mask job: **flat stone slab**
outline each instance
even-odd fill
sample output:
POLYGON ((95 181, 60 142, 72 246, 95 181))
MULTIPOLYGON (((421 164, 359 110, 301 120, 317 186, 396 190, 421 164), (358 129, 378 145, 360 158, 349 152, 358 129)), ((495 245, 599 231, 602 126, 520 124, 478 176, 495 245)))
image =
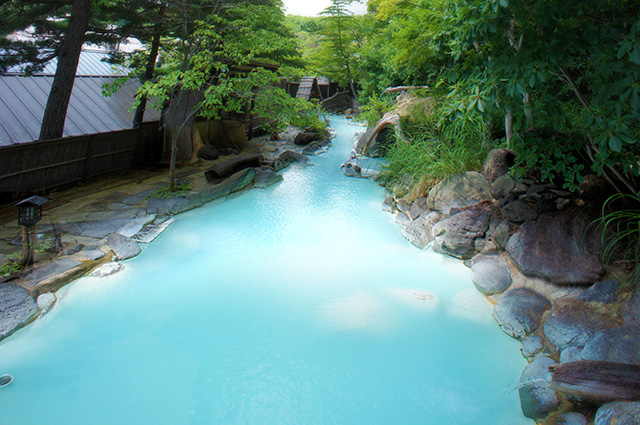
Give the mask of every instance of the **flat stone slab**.
POLYGON ((107 240, 107 243, 115 253, 118 260, 123 260, 131 258, 136 256, 140 254, 142 250, 138 243, 132 239, 124 236, 118 233, 112 233, 107 240))
POLYGON ((137 233, 146 225, 151 222, 156 218, 156 214, 147 214, 140 217, 132 219, 126 224, 117 230, 118 233, 122 235, 127 237, 131 237, 137 233))
POLYGON ((122 203, 130 205, 136 205, 140 204, 150 195, 157 190, 157 189, 162 186, 159 185, 158 187, 147 190, 134 195, 128 197, 122 200, 122 203))
POLYGON ((112 275, 122 270, 126 267, 122 264, 117 262, 111 262, 103 265, 97 268, 92 272, 91 272, 90 276, 100 277, 104 277, 112 275))
POLYGON ((130 219, 124 218, 116 218, 110 219, 74 223, 80 228, 78 233, 71 231, 67 232, 81 236, 97 238, 103 238, 121 228, 129 223, 130 219))
POLYGON ((102 250, 97 249, 87 250, 85 249, 80 252, 81 255, 84 256, 87 260, 94 261, 98 260, 102 258, 106 255, 102 250))
POLYGON ((41 266, 37 267, 30 273, 25 276, 25 280, 27 285, 34 287, 43 280, 68 272, 79 266, 83 266, 81 262, 70 258, 63 258, 41 266))
POLYGON ((159 224, 148 224, 136 234, 132 236, 132 239, 140 243, 149 243, 156 239, 161 233, 165 230, 174 222, 174 218, 169 218, 169 219, 159 224))
POLYGON ((29 295, 25 289, 17 285, 10 283, 2 283, 0 286, 0 312, 0 340, 6 338, 17 330, 30 322, 40 311, 34 299, 29 295))

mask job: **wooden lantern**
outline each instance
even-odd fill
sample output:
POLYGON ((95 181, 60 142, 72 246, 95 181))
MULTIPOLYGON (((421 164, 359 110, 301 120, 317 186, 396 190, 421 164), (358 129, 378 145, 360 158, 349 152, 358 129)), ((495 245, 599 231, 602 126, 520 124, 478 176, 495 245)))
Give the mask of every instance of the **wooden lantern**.
POLYGON ((30 226, 34 225, 41 220, 43 205, 49 200, 39 196, 32 196, 32 197, 25 199, 14 206, 19 207, 18 224, 24 226, 30 226))

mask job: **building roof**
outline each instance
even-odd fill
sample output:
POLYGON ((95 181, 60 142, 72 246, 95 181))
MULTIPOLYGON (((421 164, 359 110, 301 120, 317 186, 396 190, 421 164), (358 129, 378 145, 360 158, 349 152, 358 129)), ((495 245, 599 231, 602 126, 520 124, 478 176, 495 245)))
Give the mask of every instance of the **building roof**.
MULTIPOLYGON (((82 50, 76 72, 76 76, 124 76, 128 75, 128 70, 123 66, 111 64, 106 61, 109 57, 108 53, 104 51, 90 50, 82 50)), ((57 64, 57 57, 47 63, 43 69, 32 75, 47 75, 51 76, 55 75, 57 64)), ((25 65, 17 65, 6 71, 3 75, 24 75, 25 65)))
POLYGON ((296 98, 302 98, 307 100, 314 99, 321 99, 322 97, 319 88, 317 79, 315 77, 307 76, 302 78, 296 94, 296 98))
MULTIPOLYGON (((124 84, 116 93, 109 97, 102 96, 103 85, 113 83, 119 74, 115 74, 110 65, 100 61, 99 57, 105 57, 106 53, 83 52, 75 81, 65 123, 64 137, 121 130, 131 128, 134 112, 130 110, 140 83, 133 79, 124 84)), ((25 76, 15 73, 0 75, 0 146, 31 142, 38 139, 44 110, 53 80, 53 74, 48 74, 46 69, 37 75, 25 76)), ((147 107, 144 121, 154 121, 159 119, 160 112, 147 107)))

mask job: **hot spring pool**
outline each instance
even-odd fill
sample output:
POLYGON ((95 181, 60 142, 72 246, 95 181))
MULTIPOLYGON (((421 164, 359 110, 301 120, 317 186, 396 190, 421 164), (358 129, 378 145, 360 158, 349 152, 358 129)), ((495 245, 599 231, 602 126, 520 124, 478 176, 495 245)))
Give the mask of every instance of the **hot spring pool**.
POLYGON ((339 117, 331 118, 338 135, 327 154, 311 158, 315 165, 307 168, 289 167, 283 174, 285 181, 267 189, 254 189, 221 203, 211 204, 183 215, 136 259, 125 262, 126 270, 107 278, 84 277, 61 291, 61 299, 50 313, 0 343, 0 372, 14 375, 14 383, 0 390, 0 425, 125 425, 238 424, 407 425, 532 425, 521 413, 517 393, 511 390, 526 363, 519 353, 519 344, 502 333, 491 318, 491 305, 472 287, 470 273, 460 262, 417 249, 404 240, 391 215, 382 211, 383 190, 372 181, 344 177, 338 167, 351 150, 354 132, 360 128, 339 117))

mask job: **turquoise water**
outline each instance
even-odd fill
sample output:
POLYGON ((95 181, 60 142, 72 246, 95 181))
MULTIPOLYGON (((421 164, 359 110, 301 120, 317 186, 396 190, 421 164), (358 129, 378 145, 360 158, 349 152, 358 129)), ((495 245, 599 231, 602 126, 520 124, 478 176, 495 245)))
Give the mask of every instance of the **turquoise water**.
POLYGON ((339 135, 326 155, 311 158, 316 165, 306 168, 290 167, 283 174, 285 181, 267 189, 255 189, 221 203, 211 204, 178 217, 175 223, 138 257, 125 263, 126 270, 107 278, 85 277, 64 289, 54 310, 0 344, 0 373, 14 374, 15 382, 0 391, 0 425, 104 425, 256 424, 531 425, 521 414, 516 391, 510 391, 526 363, 519 353, 519 344, 502 333, 491 319, 491 305, 472 287, 469 270, 456 261, 416 249, 404 240, 391 214, 380 211, 384 191, 370 180, 342 177, 339 167, 352 147, 353 132, 361 129, 338 117, 331 119, 339 135))

